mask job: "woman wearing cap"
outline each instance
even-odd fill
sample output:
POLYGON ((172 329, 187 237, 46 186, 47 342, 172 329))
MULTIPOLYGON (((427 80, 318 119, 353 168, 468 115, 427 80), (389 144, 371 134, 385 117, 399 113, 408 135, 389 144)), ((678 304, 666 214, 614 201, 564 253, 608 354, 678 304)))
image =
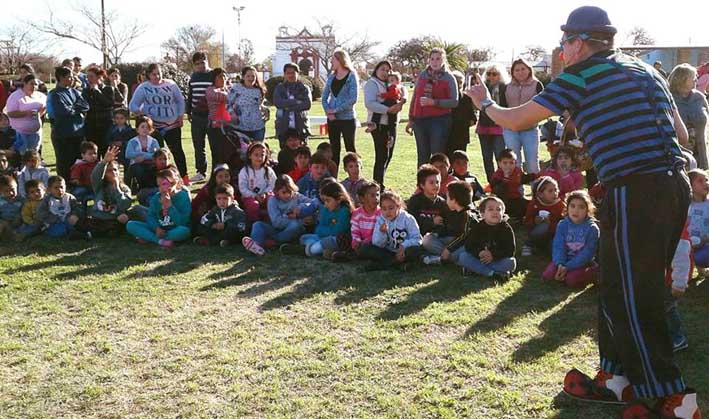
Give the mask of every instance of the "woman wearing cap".
MULTIPOLYGON (((332 72, 329 76, 325 84, 322 95, 321 102, 328 119, 328 130, 329 140, 332 147, 333 160, 339 167, 341 148, 341 137, 344 141, 347 152, 356 152, 355 143, 356 117, 355 105, 358 98, 358 80, 348 53, 338 48, 333 54, 331 61, 332 72)), ((332 173, 333 177, 338 174, 332 173)))
MULTIPOLYGON (((539 171, 539 160, 538 156, 539 146, 539 131, 536 123, 531 126, 520 130, 504 129, 503 134, 506 148, 513 150, 518 157, 517 163, 519 167, 524 167, 524 172, 537 174, 539 171), (523 164, 522 154, 524 154, 524 166, 523 164)), ((543 85, 536 77, 530 64, 524 58, 518 58, 512 64, 511 68, 512 78, 511 82, 507 86, 505 92, 506 101, 508 107, 518 107, 528 102, 537 94, 543 90, 543 85)))
MULTIPOLYGON (((660 400, 652 407, 638 402, 623 409, 623 417, 700 418, 695 390, 686 387, 674 358, 673 347, 665 318, 664 303, 668 290, 664 277, 674 255, 686 220, 690 199, 690 189, 678 140, 687 141, 687 132, 664 79, 659 73, 639 60, 613 49, 615 30, 605 12, 597 7, 585 6, 573 11, 561 29, 564 33, 560 43, 565 70, 531 101, 517 108, 503 108, 493 102, 484 85, 479 84, 467 91, 477 106, 503 127, 518 130, 568 110, 576 123, 580 138, 586 142, 599 178, 607 189, 599 215, 601 229, 598 334, 600 368, 594 379, 573 368, 564 379, 564 392, 578 399, 606 403, 623 404, 638 398, 655 398, 660 400)), ((672 295, 681 295, 685 289, 672 288, 672 295)))
POLYGON ((676 66, 671 72, 668 80, 671 92, 683 121, 690 133, 690 139, 694 139, 692 146, 692 151, 697 162, 698 168, 705 170, 709 168, 709 157, 707 152, 706 133, 709 105, 707 102, 706 96, 696 89, 697 72, 695 68, 686 63, 676 66))
POLYGON ((451 112, 458 104, 458 89, 456 81, 451 73, 447 62, 445 50, 438 48, 433 48, 429 54, 429 63, 427 68, 419 73, 415 86, 413 96, 409 110, 409 121, 406 127, 406 132, 415 136, 418 160, 417 167, 429 161, 431 155, 440 152, 444 154, 447 150, 447 142, 451 127, 451 112))

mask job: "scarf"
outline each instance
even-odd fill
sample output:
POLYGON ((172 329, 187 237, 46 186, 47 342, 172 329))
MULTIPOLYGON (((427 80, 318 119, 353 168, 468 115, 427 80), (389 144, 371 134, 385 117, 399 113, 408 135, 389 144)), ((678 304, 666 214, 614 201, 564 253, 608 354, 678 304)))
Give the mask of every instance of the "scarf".
POLYGON ((426 74, 428 75, 426 83, 424 87, 423 97, 433 98, 433 87, 443 76, 445 72, 443 68, 437 71, 433 70, 429 65, 426 69, 426 74))

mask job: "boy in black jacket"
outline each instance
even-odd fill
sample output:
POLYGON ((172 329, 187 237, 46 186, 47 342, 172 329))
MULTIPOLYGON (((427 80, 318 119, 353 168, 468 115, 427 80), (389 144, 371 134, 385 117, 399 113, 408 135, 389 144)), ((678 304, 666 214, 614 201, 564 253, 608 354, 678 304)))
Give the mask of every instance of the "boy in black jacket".
POLYGON ((193 240, 196 244, 207 245, 219 244, 222 247, 226 247, 233 243, 239 243, 246 234, 246 218, 245 213, 237 204, 234 198, 234 188, 228 184, 216 187, 215 192, 215 198, 217 205, 200 219, 200 224, 197 228, 198 234, 193 240))
POLYGON ((484 199, 480 204, 481 220, 473 226, 467 237, 465 245, 465 251, 459 256, 458 264, 462 266, 464 274, 471 272, 496 280, 507 280, 516 267, 515 252, 515 238, 513 230, 506 220, 504 202, 499 198, 492 196, 484 199))
POLYGON ((433 166, 429 164, 424 164, 419 169, 417 173, 417 185, 421 192, 416 193, 407 201, 407 211, 416 218, 422 236, 431 232, 441 232, 445 229, 443 215, 447 208, 446 201, 439 194, 441 178, 440 172, 433 166))
POLYGON ((446 199, 447 209, 444 215, 444 227, 440 233, 429 233, 423 239, 423 247, 427 252, 433 254, 422 257, 424 264, 440 264, 444 259, 457 264, 460 256, 465 250, 464 244, 473 227, 477 222, 477 214, 470 208, 472 201, 472 189, 469 184, 461 181, 456 181, 448 185, 448 194, 446 199))
POLYGON ((461 150, 457 150, 452 153, 451 158, 452 176, 469 184, 473 191, 473 201, 476 201, 480 199, 485 195, 484 190, 477 177, 469 172, 469 158, 466 152, 461 150))

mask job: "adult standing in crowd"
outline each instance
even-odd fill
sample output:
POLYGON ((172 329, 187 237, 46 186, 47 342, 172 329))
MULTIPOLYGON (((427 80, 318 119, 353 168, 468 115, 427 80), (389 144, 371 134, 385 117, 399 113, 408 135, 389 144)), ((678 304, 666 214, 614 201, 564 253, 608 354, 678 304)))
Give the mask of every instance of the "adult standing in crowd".
POLYGON ((234 154, 239 155, 240 147, 236 144, 232 144, 230 139, 226 138, 225 128, 231 121, 231 116, 227 110, 227 105, 229 90, 227 75, 223 69, 218 67, 209 72, 212 78, 212 85, 205 90, 205 96, 208 109, 208 129, 207 134, 210 139, 210 147, 212 151, 212 167, 225 163, 229 164, 231 169, 235 170, 233 158, 234 154))
POLYGON ((115 67, 112 68, 107 71, 108 77, 108 84, 114 89, 118 92, 114 97, 115 101, 113 106, 114 110, 121 108, 128 109, 128 99, 129 93, 127 84, 121 81, 121 74, 119 69, 115 67))
POLYGON ((11 91, 20 90, 23 88, 25 76, 26 77, 31 74, 35 76, 35 82, 36 86, 35 90, 42 93, 46 95, 48 91, 45 83, 38 78, 31 64, 27 63, 21 65, 19 69, 19 78, 12 82, 12 86, 11 91))
POLYGON ((87 75, 82 71, 82 59, 77 56, 72 58, 73 70, 73 74, 76 79, 80 81, 81 85, 81 89, 88 87, 88 80, 87 75))
MULTIPOLYGON (((492 120, 485 111, 481 109, 476 130, 479 140, 484 167, 489 184, 495 171, 495 165, 500 153, 505 149, 505 144, 503 134, 503 128, 492 120)), ((486 87, 490 93, 492 99, 502 107, 507 107, 506 96, 505 94, 507 85, 509 82, 509 76, 505 68, 501 64, 494 63, 487 66, 484 71, 483 78, 486 87)))
POLYGON ((459 150, 466 151, 468 145, 470 141, 470 128, 477 123, 477 114, 471 99, 463 94, 463 89, 465 80, 462 72, 456 70, 452 72, 457 84, 459 100, 457 105, 452 112, 452 122, 451 129, 447 145, 447 154, 450 159, 454 151, 459 150))
POLYGON ((259 141, 263 141, 265 137, 265 122, 268 116, 268 109, 264 104, 266 89, 259 77, 256 69, 252 66, 245 66, 241 72, 241 82, 233 85, 229 91, 227 108, 232 115, 232 123, 238 131, 243 133, 253 140, 259 141))
POLYGON ((666 72, 663 68, 663 62, 658 60, 654 62, 653 66, 666 80, 668 76, 666 72))
POLYGON ((444 154, 447 150, 447 142, 452 125, 451 112, 458 104, 458 89, 456 81, 449 69, 445 51, 440 48, 433 48, 429 55, 429 63, 426 69, 420 72, 417 78, 409 112, 409 121, 406 128, 407 133, 415 135, 418 159, 417 167, 429 161, 431 155, 440 152, 444 154))
POLYGON ((82 95, 80 91, 74 88, 74 77, 71 69, 64 67, 57 67, 55 71, 55 77, 58 86, 49 93, 53 117, 52 130, 52 142, 56 157, 57 174, 66 179, 70 179, 70 169, 75 160, 80 157, 80 145, 84 138, 85 115, 89 110, 89 105, 82 95))
POLYGON ((671 92, 680 114, 681 118, 688 130, 690 139, 689 144, 691 147, 698 167, 705 170, 709 168, 709 158, 706 141, 706 132, 709 107, 706 96, 696 89, 697 71, 693 66, 685 63, 677 66, 673 69, 669 76, 669 84, 671 92))
MULTIPOLYGON (((341 148, 341 137, 344 141, 347 152, 356 152, 355 142, 356 120, 355 104, 358 98, 358 79, 349 55, 346 51, 339 49, 333 53, 331 60, 331 67, 332 71, 325 84, 322 95, 322 105, 328 119, 328 133, 333 155, 333 160, 339 167, 341 148)), ((337 176, 336 172, 330 175, 337 176)))
POLYGON ((392 67, 389 61, 383 60, 376 64, 371 77, 364 85, 364 90, 365 106, 368 112, 367 121, 370 122, 374 113, 380 114, 381 118, 375 129, 371 133, 374 144, 375 154, 375 159, 373 173, 373 178, 380 186, 384 191, 384 175, 393 156, 396 137, 390 137, 390 124, 396 125, 398 121, 389 117, 396 115, 397 119, 405 101, 405 96, 396 104, 388 107, 382 103, 386 100, 379 96, 387 91, 387 83, 388 77, 391 72, 392 67))
MULTIPOLYGON (((484 85, 476 85, 467 92, 478 107, 486 110, 491 118, 504 127, 518 130, 568 110, 573 117, 580 136, 588 145, 590 155, 606 192, 599 215, 601 229, 598 333, 600 368, 594 380, 574 368, 564 379, 564 391, 582 400, 610 403, 624 403, 636 398, 659 398, 658 403, 652 408, 643 404, 633 404, 624 410, 623 417, 700 418, 695 391, 686 387, 674 358, 672 341, 665 318, 664 302, 666 293, 665 274, 672 261, 685 222, 690 201, 690 189, 678 140, 687 138, 687 131, 673 102, 667 83, 658 72, 639 60, 613 49, 616 31, 604 10, 585 5, 571 12, 565 25, 560 27, 564 33, 560 43, 565 70, 531 101, 517 108, 504 108, 494 103, 484 85)), ((684 290, 672 289, 673 295, 680 295, 684 290)))
POLYGON ((283 82, 279 83, 274 90, 273 99, 273 104, 277 109, 275 123, 276 134, 279 140, 279 144, 281 149, 285 148, 286 135, 289 130, 293 130, 298 133, 299 137, 305 141, 311 135, 309 124, 308 113, 312 104, 311 89, 303 83, 298 78, 299 67, 294 63, 286 63, 283 68, 284 78, 283 82))
POLYGON ((46 110, 46 95, 37 90, 38 83, 34 75, 30 73, 25 76, 22 81, 22 89, 14 91, 8 98, 6 111, 10 120, 10 124, 16 132, 18 147, 16 149, 21 155, 30 150, 39 151, 41 146, 42 132, 42 118, 46 110))
POLYGON ((100 67, 91 67, 86 70, 88 85, 81 93, 89 105, 89 110, 86 116, 86 130, 85 135, 87 140, 94 142, 99 147, 99 155, 104 155, 108 147, 105 143, 106 135, 112 124, 113 109, 116 102, 122 102, 123 99, 117 89, 110 85, 106 85, 103 81, 107 74, 100 67))
MULTIPOLYGON (((539 172, 539 128, 535 122, 533 125, 519 130, 504 128, 503 135, 506 148, 513 150, 518 157, 517 161, 518 167, 523 167, 525 172, 535 174, 539 172), (524 155, 524 165, 522 157, 522 151, 524 155)), ((537 94, 543 90, 543 85, 536 77, 530 64, 524 58, 518 58, 512 64, 511 68, 512 78, 505 91, 506 102, 508 107, 518 107, 528 102, 537 94)))
POLYGON ((181 130, 185 111, 185 101, 181 91, 174 81, 162 78, 161 64, 154 63, 149 65, 146 72, 148 80, 139 85, 129 103, 130 111, 137 115, 147 115, 153 120, 155 130, 152 135, 162 144, 166 142, 173 155, 177 167, 184 182, 188 185, 189 181, 187 173, 186 159, 182 146, 181 130))
POLYGON ((709 95, 709 62, 708 62, 699 67, 698 71, 697 90, 698 90, 705 95, 709 95))
POLYGON ((205 52, 195 52, 192 57, 193 71, 188 84, 188 95, 186 105, 186 112, 191 124, 191 131, 192 141, 195 152, 195 158, 196 174, 189 180, 193 182, 200 182, 206 180, 207 166, 205 137, 209 137, 212 167, 214 167, 216 148, 215 140, 209 134, 208 111, 205 95, 206 89, 212 85, 213 76, 210 72, 208 66, 207 58, 205 52))

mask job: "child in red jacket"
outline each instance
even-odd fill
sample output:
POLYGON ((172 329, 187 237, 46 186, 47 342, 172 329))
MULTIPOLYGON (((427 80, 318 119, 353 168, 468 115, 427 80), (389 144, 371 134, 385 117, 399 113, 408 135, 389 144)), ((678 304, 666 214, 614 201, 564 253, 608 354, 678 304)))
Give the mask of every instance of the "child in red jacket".
POLYGON ((84 202, 93 196, 91 177, 92 172, 98 163, 98 146, 93 142, 89 141, 85 141, 80 144, 81 159, 77 159, 71 167, 69 184, 72 189, 72 193, 80 202, 84 202))
POLYGON ((517 165, 517 157, 513 150, 505 149, 500 154, 498 160, 498 169, 493 173, 490 184, 492 193, 503 200, 508 216, 513 219, 521 219, 526 213, 527 206, 529 202, 522 194, 522 186, 525 175, 517 165))
POLYGON ((559 198, 559 190, 557 182, 552 178, 548 176, 542 176, 535 181, 532 186, 534 198, 529 204, 524 219, 524 224, 529 228, 528 239, 522 249, 522 256, 531 256, 533 247, 549 250, 558 223, 562 218, 566 208, 564 201, 559 198))

